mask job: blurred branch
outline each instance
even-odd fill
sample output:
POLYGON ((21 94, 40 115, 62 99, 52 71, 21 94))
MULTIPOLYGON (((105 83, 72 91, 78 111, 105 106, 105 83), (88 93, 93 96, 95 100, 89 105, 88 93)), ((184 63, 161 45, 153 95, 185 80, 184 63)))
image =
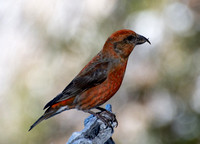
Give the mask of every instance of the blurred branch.
MULTIPOLYGON (((85 119, 84 124, 85 128, 82 131, 78 132, 74 132, 67 143, 68 144, 105 144, 115 144, 111 137, 114 132, 114 127, 118 126, 116 121, 112 122, 110 116, 108 113, 104 113, 102 112, 99 114, 103 116, 108 120, 110 120, 111 127, 105 125, 105 123, 95 117, 96 116, 91 115, 87 118, 85 119)), ((110 104, 107 104, 105 109, 111 112, 112 112, 112 108, 110 104)))

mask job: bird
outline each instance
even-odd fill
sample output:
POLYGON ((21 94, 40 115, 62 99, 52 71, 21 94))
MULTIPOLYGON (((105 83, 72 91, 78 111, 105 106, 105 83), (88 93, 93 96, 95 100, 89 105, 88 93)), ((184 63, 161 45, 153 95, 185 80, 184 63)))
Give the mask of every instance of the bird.
POLYGON ((76 109, 96 116, 100 119, 106 123, 106 120, 96 113, 91 110, 96 109, 102 111, 106 110, 100 106, 106 102, 117 92, 120 87, 123 80, 128 60, 129 56, 133 50, 135 46, 140 45, 146 42, 150 43, 149 39, 146 38, 129 29, 123 29, 115 32, 107 39, 104 45, 102 50, 85 66, 65 88, 65 89, 54 98, 45 105, 43 110, 47 109, 42 116, 30 127, 29 131, 38 124, 42 121, 50 118, 64 111, 72 109, 76 109))

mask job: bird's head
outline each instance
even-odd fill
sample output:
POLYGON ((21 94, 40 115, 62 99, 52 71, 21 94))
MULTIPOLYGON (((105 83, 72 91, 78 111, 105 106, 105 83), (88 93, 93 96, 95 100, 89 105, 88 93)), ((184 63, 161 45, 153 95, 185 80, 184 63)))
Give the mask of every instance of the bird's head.
POLYGON ((109 50, 111 53, 111 51, 122 58, 128 58, 128 57, 132 51, 135 46, 138 45, 142 44, 146 42, 149 42, 147 43, 151 44, 149 40, 143 36, 138 34, 131 30, 125 29, 117 31, 110 36, 106 42, 104 48, 106 50, 110 49, 109 50))

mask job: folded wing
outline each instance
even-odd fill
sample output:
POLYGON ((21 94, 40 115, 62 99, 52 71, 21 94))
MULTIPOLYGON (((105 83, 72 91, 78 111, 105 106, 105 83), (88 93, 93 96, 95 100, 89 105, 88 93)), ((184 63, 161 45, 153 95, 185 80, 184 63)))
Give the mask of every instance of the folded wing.
POLYGON ((90 88, 98 85, 105 81, 107 77, 107 74, 109 66, 109 62, 107 61, 105 62, 97 63, 93 63, 85 67, 70 83, 63 91, 52 100, 48 103, 45 105, 44 109, 48 108, 57 103, 68 99, 76 96, 82 93, 90 88))

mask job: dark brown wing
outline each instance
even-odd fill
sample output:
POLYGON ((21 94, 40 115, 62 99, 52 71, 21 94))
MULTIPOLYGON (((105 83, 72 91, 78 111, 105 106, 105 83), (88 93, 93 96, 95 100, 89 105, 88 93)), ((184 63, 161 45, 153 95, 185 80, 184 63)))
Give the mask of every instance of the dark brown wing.
POLYGON ((50 102, 45 105, 44 109, 46 109, 48 107, 52 106, 52 105, 64 100, 68 99, 82 93, 90 88, 100 84, 106 80, 107 76, 109 62, 107 61, 108 62, 95 63, 97 64, 93 63, 92 64, 88 66, 77 75, 63 91, 52 100, 50 102))

